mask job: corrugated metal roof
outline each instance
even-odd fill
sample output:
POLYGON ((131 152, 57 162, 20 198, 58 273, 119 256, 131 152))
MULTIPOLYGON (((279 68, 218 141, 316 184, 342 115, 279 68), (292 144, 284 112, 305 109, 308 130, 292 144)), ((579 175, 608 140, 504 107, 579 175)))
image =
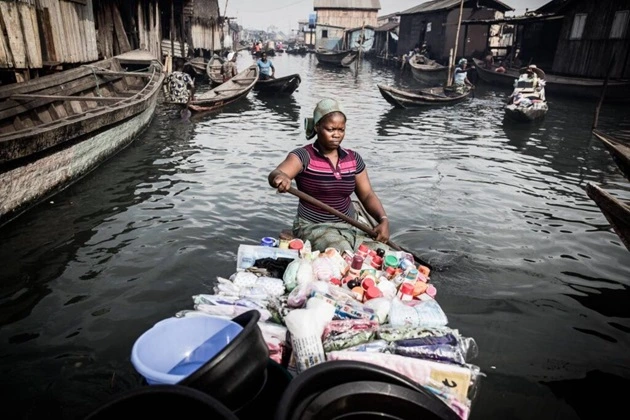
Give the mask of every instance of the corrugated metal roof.
POLYGON ((398 27, 399 25, 399 23, 394 21, 390 22, 389 22, 375 29, 375 31, 381 32, 382 31, 390 31, 398 27))
MULTIPOLYGON (((421 4, 412 8, 406 10, 399 13, 401 15, 406 15, 432 12, 451 9, 460 6, 460 0, 433 0, 421 4)), ((484 6, 505 12, 515 10, 498 0, 474 0, 474 5, 484 6)), ((473 0, 465 0, 465 7, 470 7, 469 3, 473 2, 473 0)))
POLYGON ((358 9, 381 10, 380 0, 314 0, 314 9, 358 9))

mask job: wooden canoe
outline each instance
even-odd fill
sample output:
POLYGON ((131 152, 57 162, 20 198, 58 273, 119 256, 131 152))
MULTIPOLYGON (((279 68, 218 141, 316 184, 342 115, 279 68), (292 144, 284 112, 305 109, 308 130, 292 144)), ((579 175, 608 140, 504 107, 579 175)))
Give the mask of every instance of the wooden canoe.
MULTIPOLYGON (((575 77, 571 77, 546 74, 546 84, 545 88, 546 92, 552 95, 558 95, 576 97, 593 100, 597 100, 601 97, 604 81, 604 79, 594 79, 575 77)), ((508 87, 513 87, 515 79, 519 78, 519 69, 508 69, 503 73, 496 72, 497 65, 493 65, 491 69, 485 68, 485 63, 480 60, 473 58, 477 74, 486 83, 508 87)), ((630 80, 609 80, 606 92, 606 101, 615 102, 626 102, 630 101, 630 80)))
POLYGON ((448 75, 448 67, 440 64, 421 55, 414 55, 409 60, 409 64, 411 68, 413 78, 419 82, 428 85, 443 85, 446 83, 448 75))
POLYGON ((216 110, 247 96, 254 86, 258 79, 259 73, 258 65, 253 64, 226 82, 214 88, 195 97, 188 107, 192 112, 207 112, 216 110))
POLYGON ((73 183, 132 142, 136 135, 148 125, 153 115, 164 78, 161 65, 155 60, 138 51, 134 62, 146 60, 141 66, 145 71, 127 71, 116 57, 25 82, 0 87, 0 224, 4 224, 36 204, 73 183))
POLYGON ((206 72, 207 62, 205 58, 201 57, 194 57, 185 63, 184 66, 185 68, 188 67, 192 68, 195 74, 199 76, 202 75, 206 74, 206 72))
POLYGON ((320 50, 316 52, 316 57, 319 63, 326 65, 330 65, 344 67, 348 67, 355 61, 358 56, 358 51, 350 50, 338 51, 340 52, 332 51, 328 51, 320 50))
POLYGON ((259 80, 255 84, 253 89, 261 94, 276 96, 287 96, 292 94, 299 86, 301 82, 301 78, 299 74, 294 74, 275 79, 259 80))
POLYGON ((528 107, 519 106, 511 104, 505 106, 505 116, 510 119, 514 121, 521 122, 529 122, 541 119, 545 116, 548 110, 548 106, 546 101, 541 101, 543 102, 538 102, 528 107))
POLYGON ((221 72, 222 65, 225 61, 225 59, 221 57, 216 54, 214 54, 208 62, 206 68, 206 73, 211 81, 215 85, 219 85, 223 83, 223 76, 221 72))
POLYGON ((621 200, 613 196, 599 187, 589 182, 586 187, 586 191, 588 195, 597 205, 625 246, 630 252, 630 203, 621 200))
POLYGON ((593 130, 593 134, 602 142, 612 157, 615 163, 625 176, 630 180, 630 142, 622 142, 621 140, 597 130, 593 130))
POLYGON ((472 90, 469 90, 462 94, 451 93, 447 91, 442 87, 429 88, 417 90, 407 90, 399 89, 389 86, 377 84, 378 89, 387 102, 398 108, 421 107, 454 104, 463 101, 471 95, 472 90))

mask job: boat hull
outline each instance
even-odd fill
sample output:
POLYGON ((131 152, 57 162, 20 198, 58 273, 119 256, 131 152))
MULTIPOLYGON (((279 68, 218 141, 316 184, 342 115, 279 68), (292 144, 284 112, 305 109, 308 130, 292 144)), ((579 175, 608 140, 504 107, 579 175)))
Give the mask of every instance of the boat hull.
POLYGON ((336 66, 342 67, 346 67, 356 60, 358 53, 354 51, 346 51, 335 53, 325 52, 316 52, 316 58, 320 64, 336 66))
POLYGON ((223 83, 223 76, 221 73, 221 69, 224 62, 224 59, 215 54, 208 61, 205 70, 208 77, 211 81, 214 86, 219 85, 223 83))
POLYGON ((259 73, 258 66, 254 64, 250 66, 231 79, 225 82, 211 90, 196 97, 191 103, 186 106, 193 112, 208 112, 215 111, 223 107, 246 97, 253 88, 258 79, 259 73))
POLYGON ((301 78, 298 73, 292 75, 274 79, 262 80, 259 79, 255 84, 253 90, 258 92, 258 94, 280 96, 286 96, 290 95, 297 90, 301 82, 301 78))
MULTIPOLYGON (((440 86, 446 83, 448 76, 448 67, 441 65, 433 60, 424 59, 426 64, 417 63, 418 56, 412 56, 408 63, 411 68, 412 75, 415 80, 423 84, 433 86, 440 86)), ((423 59, 421 55, 419 59, 423 59)))
POLYGON ((630 205, 618 199, 594 184, 588 183, 586 187, 587 195, 595 202, 611 225, 612 228, 630 252, 630 205))
MULTIPOLYGON (((598 100, 601 96, 604 83, 604 79, 592 79, 567 77, 547 74, 545 78, 546 82, 545 89, 547 93, 553 96, 562 96, 573 97, 591 100, 598 100)), ((480 60, 474 59, 477 75, 485 82, 490 84, 513 88, 515 79, 520 75, 516 69, 510 69, 503 73, 494 72, 495 66, 491 69, 486 69, 480 60)), ((630 102, 630 81, 612 80, 608 82, 605 99, 608 102, 630 102)))
POLYGON ((548 110, 548 105, 545 103, 539 105, 526 108, 513 105, 507 105, 505 108, 505 116, 511 120, 519 122, 529 122, 541 119, 545 116, 548 110))
POLYGON ((630 180, 630 145, 618 140, 612 136, 607 135, 595 129, 593 133, 604 145, 613 159, 615 163, 625 176, 630 180))
POLYGON ((158 96, 157 94, 150 98, 144 111, 132 116, 124 121, 103 131, 85 135, 71 142, 69 146, 60 149, 54 148, 42 156, 38 156, 19 165, 12 165, 7 169, 0 172, 0 226, 7 223, 39 203, 71 185, 92 171, 105 161, 128 146, 149 124, 154 114, 158 96))
POLYGON ((454 104, 464 101, 472 94, 472 90, 469 90, 463 94, 446 94, 443 88, 434 88, 422 89, 414 91, 399 89, 379 84, 377 86, 384 99, 389 103, 398 108, 423 107, 440 106, 454 104))

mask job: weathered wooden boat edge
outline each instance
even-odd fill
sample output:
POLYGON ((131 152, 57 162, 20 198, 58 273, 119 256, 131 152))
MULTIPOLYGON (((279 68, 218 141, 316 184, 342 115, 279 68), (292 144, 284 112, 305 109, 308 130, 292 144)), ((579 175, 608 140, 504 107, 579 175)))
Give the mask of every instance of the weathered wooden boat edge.
POLYGON ((602 142, 617 166, 625 176, 626 178, 630 180, 630 146, 628 146, 628 151, 626 152, 621 148, 626 146, 621 142, 617 141, 614 136, 608 135, 599 130, 593 130, 593 135, 602 142))
MULTIPOLYGON (((158 94, 161 88, 164 78, 161 67, 153 67, 149 80, 142 90, 130 97, 124 98, 117 102, 84 112, 82 115, 57 119, 50 122, 33 127, 29 127, 0 136, 0 165, 15 160, 23 159, 47 149, 55 147, 62 143, 71 141, 86 135, 95 130, 94 125, 101 129, 115 125, 124 120, 143 111, 146 107, 146 101, 148 97, 158 94), (148 92, 144 91, 150 87, 148 92)), ((30 88, 26 81, 25 86, 20 87, 22 92, 30 88)), ((107 62, 117 57, 92 64, 93 66, 107 62)), ((50 83, 57 83, 59 78, 53 76, 50 83)), ((12 93, 8 96, 15 95, 16 88, 9 87, 12 93)), ((82 75, 80 71, 71 74, 82 75)), ((51 84, 52 89, 57 84, 51 84)), ((86 69, 89 75, 90 70, 86 69)), ((121 78, 125 76, 115 76, 121 78)))
POLYGON ((192 112, 203 113, 215 111, 240 99, 247 96, 253 89, 259 75, 259 70, 257 64, 252 64, 228 81, 204 93, 187 105, 192 112), (210 97, 205 98, 203 95, 207 95, 211 92, 216 90, 220 92, 221 89, 228 90, 235 90, 229 87, 237 83, 237 81, 241 80, 245 74, 250 72, 254 72, 255 76, 251 78, 251 82, 247 85, 238 90, 232 95, 226 96, 222 98, 210 97))
POLYGON ((69 187, 91 173, 98 167, 133 143, 137 136, 148 127, 153 117, 159 94, 155 94, 148 98, 147 106, 142 112, 131 117, 116 126, 101 130, 94 134, 88 134, 84 138, 73 141, 69 144, 62 144, 60 149, 39 157, 34 161, 18 166, 13 165, 8 169, 0 172, 0 197, 4 197, 0 206, 0 227, 4 226, 49 198, 69 187), (14 191, 21 191, 21 195, 17 196, 10 194, 14 191), (26 185, 37 186, 37 191, 26 187, 26 185))
POLYGON ((596 203, 602 213, 606 218, 617 235, 630 252, 630 205, 618 199, 594 184, 589 182, 586 186, 587 195, 596 203))

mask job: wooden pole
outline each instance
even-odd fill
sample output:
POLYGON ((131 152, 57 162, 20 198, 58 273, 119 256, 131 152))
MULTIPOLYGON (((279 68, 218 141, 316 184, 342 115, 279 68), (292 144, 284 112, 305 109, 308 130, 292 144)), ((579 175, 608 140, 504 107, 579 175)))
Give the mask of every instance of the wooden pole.
POLYGON ((174 7, 174 0, 171 0, 171 6, 170 27, 170 33, 171 53, 171 57, 174 57, 174 44, 175 28, 174 7))
POLYGON ((365 21, 363 21, 362 27, 359 39, 359 47, 358 58, 356 64, 356 69, 358 70, 360 59, 361 61, 362 49, 363 51, 364 31, 365 21))
POLYGON ((615 55, 614 53, 609 63, 609 64, 602 88, 602 92, 597 105, 593 124, 592 129, 596 129, 598 125, 599 113, 604 100, 610 74, 614 66, 615 59, 615 55))
POLYGON ((447 86, 452 86, 452 78, 454 71, 453 67, 456 60, 458 48, 459 36, 462 18, 463 10, 464 0, 460 0, 460 7, 459 12, 458 23, 455 40, 455 44, 454 51, 449 57, 449 64, 448 75, 447 86))

